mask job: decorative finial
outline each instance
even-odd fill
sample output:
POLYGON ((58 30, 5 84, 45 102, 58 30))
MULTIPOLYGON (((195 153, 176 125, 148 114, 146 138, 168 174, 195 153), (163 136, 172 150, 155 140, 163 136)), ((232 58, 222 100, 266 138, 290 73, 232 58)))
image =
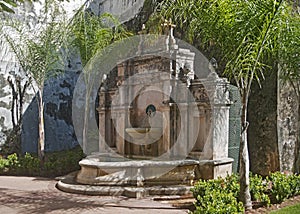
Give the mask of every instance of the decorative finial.
POLYGON ((170 36, 172 37, 170 38, 174 38, 173 31, 176 26, 176 25, 172 23, 172 19, 170 18, 169 20, 165 19, 163 24, 160 25, 164 27, 164 28, 168 28, 168 30, 167 34, 170 36))
POLYGON ((176 45, 176 41, 173 34, 173 31, 176 26, 177 25, 173 24, 171 18, 169 20, 165 19, 163 24, 161 24, 163 28, 167 28, 167 37, 166 41, 167 51, 169 51, 177 49, 179 47, 176 45))

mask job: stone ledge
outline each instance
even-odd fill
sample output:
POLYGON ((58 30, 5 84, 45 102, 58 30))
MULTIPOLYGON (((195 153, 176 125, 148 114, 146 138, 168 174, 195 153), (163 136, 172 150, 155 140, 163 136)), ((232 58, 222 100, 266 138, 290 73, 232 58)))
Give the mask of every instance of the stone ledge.
POLYGON ((176 160, 164 161, 156 160, 158 161, 152 160, 138 160, 118 161, 99 161, 99 159, 95 158, 88 158, 80 161, 79 163, 81 166, 85 166, 99 168, 113 168, 113 167, 117 168, 128 167, 132 168, 149 167, 158 167, 156 166, 165 167, 172 167, 188 165, 192 165, 199 164, 199 160, 176 160))
POLYGON ((230 164, 235 160, 231 158, 221 158, 223 159, 209 160, 201 160, 199 161, 199 165, 210 165, 214 166, 223 165, 230 164))
POLYGON ((61 180, 56 184, 56 188, 62 191, 70 193, 82 194, 87 195, 112 196, 123 196, 137 198, 141 198, 149 196, 164 195, 187 195, 191 193, 190 190, 192 186, 183 185, 163 186, 134 187, 110 186, 97 186, 78 184, 75 180, 76 173, 75 175, 74 173, 67 176, 61 180))

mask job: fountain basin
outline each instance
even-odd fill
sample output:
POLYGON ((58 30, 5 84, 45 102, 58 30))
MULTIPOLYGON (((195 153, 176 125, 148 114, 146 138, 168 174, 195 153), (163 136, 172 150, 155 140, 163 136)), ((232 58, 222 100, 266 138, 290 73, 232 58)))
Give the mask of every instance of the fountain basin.
POLYGON ((63 191, 91 195, 120 195, 128 197, 132 197, 141 198, 149 196, 166 195, 187 195, 191 194, 190 189, 195 181, 202 177, 209 179, 216 178, 221 174, 224 178, 231 169, 231 164, 233 160, 229 158, 214 160, 177 159, 163 160, 132 160, 120 157, 114 157, 103 153, 99 153, 87 157, 79 162, 81 169, 78 173, 70 175, 57 183, 57 188, 63 191))
POLYGON ((199 162, 198 160, 135 160, 113 161, 108 162, 99 160, 98 158, 87 158, 79 162, 81 169, 78 174, 76 180, 79 183, 83 184, 108 186, 112 185, 122 186, 167 185, 176 185, 180 184, 191 185, 196 178, 195 172, 199 162))

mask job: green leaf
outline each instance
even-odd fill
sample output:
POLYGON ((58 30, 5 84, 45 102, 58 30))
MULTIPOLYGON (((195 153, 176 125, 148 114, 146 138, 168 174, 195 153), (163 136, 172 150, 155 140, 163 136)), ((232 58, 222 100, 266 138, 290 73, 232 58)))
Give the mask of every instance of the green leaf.
POLYGON ((0 12, 3 11, 5 11, 11 13, 15 13, 14 10, 7 6, 5 3, 1 2, 0 3, 0 12))
POLYGON ((3 1, 12 6, 15 7, 17 6, 16 2, 15 2, 11 0, 3 0, 3 1))

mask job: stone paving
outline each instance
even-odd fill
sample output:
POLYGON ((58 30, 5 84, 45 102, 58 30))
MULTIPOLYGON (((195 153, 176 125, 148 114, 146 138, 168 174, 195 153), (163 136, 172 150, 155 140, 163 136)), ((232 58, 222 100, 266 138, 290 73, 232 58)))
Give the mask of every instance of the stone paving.
POLYGON ((91 196, 67 193, 57 190, 55 186, 57 181, 53 179, 34 177, 24 177, 4 176, 0 176, 0 213, 8 214, 13 213, 74 213, 86 214, 93 213, 120 213, 124 214, 131 213, 137 214, 141 213, 146 214, 158 213, 165 214, 176 214, 187 213, 188 209, 178 209, 166 202, 161 202, 155 201, 150 198, 142 199, 134 199, 123 197, 101 196, 91 196))

